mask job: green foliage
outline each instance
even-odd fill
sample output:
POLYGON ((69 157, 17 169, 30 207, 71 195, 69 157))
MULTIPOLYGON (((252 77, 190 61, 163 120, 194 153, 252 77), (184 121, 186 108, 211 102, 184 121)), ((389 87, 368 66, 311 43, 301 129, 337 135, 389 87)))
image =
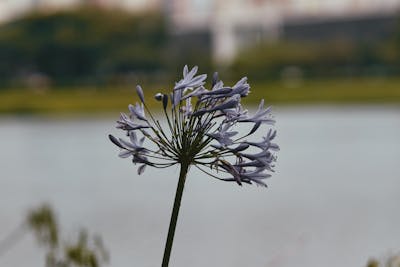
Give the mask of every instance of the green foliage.
POLYGON ((355 39, 338 39, 327 41, 282 41, 274 43, 266 43, 241 51, 232 66, 232 73, 236 76, 245 71, 249 73, 249 78, 256 80, 260 80, 288 78, 287 73, 296 68, 301 77, 309 78, 362 77, 371 77, 394 76, 400 74, 400 13, 398 19, 397 26, 391 36, 385 39, 379 39, 372 41, 363 41, 355 39))
POLYGON ((378 262, 375 260, 371 260, 367 263, 367 267, 379 267, 379 262, 378 262))
MULTIPOLYGON (((0 26, 0 87, 11 86, 25 86, 31 82, 32 74, 40 74, 39 85, 69 86, 74 85, 112 85, 124 83, 140 76, 140 80, 162 82, 170 81, 185 64, 198 65, 208 73, 213 69, 211 57, 211 32, 203 31, 193 32, 184 36, 167 34, 167 25, 165 19, 161 14, 151 13, 135 15, 119 10, 108 10, 83 7, 78 9, 44 13, 32 13, 0 26)), ((259 45, 241 52, 231 67, 224 70, 231 80, 239 79, 241 73, 249 73, 249 77, 252 81, 284 78, 292 73, 293 67, 297 68, 299 75, 304 78, 325 77, 384 76, 400 74, 400 17, 397 29, 392 39, 366 43, 347 40, 339 40, 332 42, 283 42, 259 45)))
POLYGON ((77 244, 71 245, 66 247, 65 252, 65 253, 70 260, 70 261, 79 266, 83 266, 98 267, 99 265, 96 255, 92 250, 88 249, 88 245, 86 233, 82 232, 79 237, 77 244))
POLYGON ((47 246, 53 247, 57 246, 59 241, 58 238, 58 226, 53 212, 49 205, 43 205, 35 210, 31 211, 28 215, 27 219, 28 225, 33 231, 36 235, 38 242, 44 245, 49 245, 47 246))
POLYGON ((46 204, 31 211, 27 217, 27 225, 35 234, 40 245, 44 246, 47 250, 46 257, 46 267, 100 267, 104 263, 108 261, 108 255, 104 248, 101 238, 97 236, 89 239, 87 231, 82 230, 79 235, 77 241, 73 243, 59 239, 60 232, 53 210, 49 205, 46 204))
POLYGON ((250 73, 249 77, 260 80, 281 78, 289 67, 297 67, 303 77, 319 77, 368 76, 376 76, 387 75, 400 72, 399 50, 395 48, 391 42, 373 43, 358 43, 346 41, 337 41, 324 43, 310 42, 299 42, 264 44, 241 53, 233 64, 232 69, 233 73, 241 73, 245 70, 250 73))
POLYGON ((163 59, 162 48, 166 43, 166 31, 162 16, 157 14, 146 14, 134 16, 130 14, 115 10, 111 11, 96 9, 82 9, 68 11, 61 11, 54 13, 34 13, 0 27, 0 79, 7 79, 31 73, 42 73, 48 76, 54 81, 61 83, 71 80, 99 79, 107 75, 112 75, 136 71, 154 71, 163 68, 163 59))
POLYGON ((397 17, 397 23, 396 30, 394 38, 394 42, 400 47, 400 12, 399 10, 397 17))
POLYGON ((379 260, 373 258, 369 260, 366 266, 367 267, 400 267, 400 253, 395 254, 391 253, 390 253, 386 255, 379 260))

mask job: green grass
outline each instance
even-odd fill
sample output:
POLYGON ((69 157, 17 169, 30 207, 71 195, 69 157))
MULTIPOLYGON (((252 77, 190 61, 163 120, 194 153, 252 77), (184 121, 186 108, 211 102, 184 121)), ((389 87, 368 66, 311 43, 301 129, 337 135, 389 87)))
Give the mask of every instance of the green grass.
POLYGON ((256 102, 261 98, 265 98, 268 103, 277 104, 366 104, 370 104, 374 103, 378 104, 393 103, 400 104, 400 79, 384 79, 380 80, 371 78, 367 79, 356 78, 358 79, 326 80, 322 80, 306 81, 291 87, 285 86, 281 83, 263 84, 255 84, 252 88, 252 94, 249 95, 249 102, 256 102))
MULTIPOLYGON (((251 87, 251 94, 243 101, 247 104, 257 104, 263 97, 267 104, 280 105, 305 104, 400 104, 400 79, 358 79, 324 80, 303 81, 295 86, 286 86, 281 82, 250 83, 251 87)), ((131 88, 98 88, 92 87, 53 89, 39 91, 26 89, 0 90, 0 114, 71 114, 94 113, 111 113, 125 110, 128 104, 138 101, 133 85, 131 88)), ((158 90, 144 90, 150 106, 159 105, 152 97, 158 90)))

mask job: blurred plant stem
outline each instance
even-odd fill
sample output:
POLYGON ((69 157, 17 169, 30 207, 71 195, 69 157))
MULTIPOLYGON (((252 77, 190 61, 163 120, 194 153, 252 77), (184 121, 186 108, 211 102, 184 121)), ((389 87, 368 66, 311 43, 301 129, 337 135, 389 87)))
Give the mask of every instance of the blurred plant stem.
POLYGON ((27 232, 28 229, 26 223, 22 223, 24 224, 21 224, 11 232, 2 240, 0 242, 0 257, 2 256, 20 241, 21 241, 27 232))
POLYGON ((175 197, 174 204, 170 221, 169 229, 165 247, 163 259, 162 263, 162 267, 168 267, 169 263, 170 256, 173 243, 175 231, 176 226, 179 213, 180 206, 184 188, 186 178, 189 168, 189 164, 185 163, 181 163, 181 167, 180 172, 179 179, 178 183, 175 197))

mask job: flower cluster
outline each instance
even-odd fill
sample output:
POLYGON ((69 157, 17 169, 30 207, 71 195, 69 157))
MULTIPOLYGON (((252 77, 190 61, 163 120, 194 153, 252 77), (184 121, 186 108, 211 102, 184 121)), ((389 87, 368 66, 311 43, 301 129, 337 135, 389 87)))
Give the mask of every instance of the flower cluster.
POLYGON ((110 140, 121 149, 119 156, 123 158, 132 157, 132 163, 139 164, 138 173, 142 174, 146 166, 165 168, 177 164, 188 166, 194 166, 214 178, 225 181, 233 181, 240 185, 244 183, 266 186, 263 179, 270 177, 276 160, 275 152, 280 148, 273 141, 277 132, 267 127, 274 124, 270 108, 264 108, 264 99, 260 104, 257 111, 252 115, 240 105, 241 97, 246 97, 250 91, 250 87, 245 76, 233 86, 225 86, 216 73, 213 76, 211 88, 207 90, 205 86, 206 74, 197 75, 197 66, 189 70, 186 65, 183 70, 183 78, 176 83, 170 95, 159 93, 153 97, 161 103, 166 125, 162 126, 159 120, 155 119, 147 107, 142 88, 137 85, 136 90, 141 103, 134 105, 129 105, 129 114, 122 113, 116 127, 125 131, 129 139, 127 140, 109 135, 110 140), (254 140, 253 134, 260 129, 266 133, 261 140, 254 140), (248 129, 241 137, 238 130, 248 129), (145 142, 149 143, 146 147, 145 142))

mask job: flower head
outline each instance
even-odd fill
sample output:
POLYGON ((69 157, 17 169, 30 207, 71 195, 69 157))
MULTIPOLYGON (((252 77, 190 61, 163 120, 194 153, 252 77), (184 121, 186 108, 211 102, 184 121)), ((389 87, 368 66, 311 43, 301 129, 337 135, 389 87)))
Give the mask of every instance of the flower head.
POLYGON ((164 168, 177 164, 192 165, 214 178, 225 181, 233 181, 240 185, 244 183, 266 186, 263 180, 271 176, 276 158, 275 153, 280 147, 273 141, 277 132, 269 128, 266 135, 259 140, 253 137, 254 133, 274 124, 270 108, 264 108, 264 100, 262 100, 257 111, 251 116, 241 105, 241 99, 249 94, 250 87, 245 76, 232 87, 226 86, 219 79, 217 74, 213 75, 211 90, 204 87, 206 75, 196 75, 198 68, 194 67, 190 71, 186 65, 183 71, 183 78, 176 83, 170 94, 157 93, 154 98, 162 103, 167 127, 163 127, 147 108, 143 91, 141 87, 137 85, 136 90, 141 104, 129 105, 129 115, 122 113, 116 127, 126 132, 129 140, 109 136, 111 141, 121 149, 119 156, 124 158, 131 157, 134 164, 140 164, 138 174, 143 173, 145 166, 164 168), (241 135, 242 124, 251 126, 250 130, 241 135))

